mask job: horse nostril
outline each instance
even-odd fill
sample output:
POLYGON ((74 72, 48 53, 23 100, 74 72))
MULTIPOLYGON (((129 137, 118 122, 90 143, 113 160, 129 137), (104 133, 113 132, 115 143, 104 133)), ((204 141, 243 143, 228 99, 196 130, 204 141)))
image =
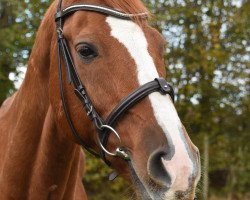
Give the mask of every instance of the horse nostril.
POLYGON ((148 164, 148 172, 151 179, 153 179, 153 181, 162 186, 164 186, 168 188, 171 186, 171 178, 169 174, 166 170, 162 162, 162 157, 164 157, 168 154, 164 151, 156 151, 149 157, 148 164))

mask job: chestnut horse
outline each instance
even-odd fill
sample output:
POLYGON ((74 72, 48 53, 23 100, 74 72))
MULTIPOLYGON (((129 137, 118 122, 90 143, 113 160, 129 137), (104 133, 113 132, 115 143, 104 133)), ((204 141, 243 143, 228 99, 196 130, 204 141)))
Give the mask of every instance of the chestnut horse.
POLYGON ((149 26, 145 17, 147 10, 139 0, 63 0, 62 4, 56 1, 49 8, 39 28, 29 61, 26 76, 20 89, 11 97, 5 101, 0 110, 0 190, 1 200, 46 200, 50 199, 59 200, 83 200, 87 198, 82 181, 84 166, 84 158, 81 149, 81 145, 85 147, 92 152, 97 152, 106 163, 128 181, 134 184, 137 189, 138 198, 146 200, 175 200, 180 199, 191 200, 195 199, 195 189, 200 176, 200 170, 199 151, 191 141, 177 114, 173 104, 173 92, 171 86, 160 77, 165 77, 164 62, 163 57, 165 42, 163 38, 156 30, 149 26), (110 118, 110 123, 104 120, 110 118))

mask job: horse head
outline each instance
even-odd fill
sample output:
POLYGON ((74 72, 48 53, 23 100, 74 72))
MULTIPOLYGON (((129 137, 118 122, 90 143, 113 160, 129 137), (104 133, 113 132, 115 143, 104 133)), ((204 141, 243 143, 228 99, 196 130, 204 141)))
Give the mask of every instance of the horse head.
POLYGON ((161 78, 166 76, 164 64, 165 41, 161 34, 149 25, 146 18, 147 11, 141 2, 129 0, 118 1, 106 0, 96 0, 77 2, 65 0, 58 7, 56 14, 56 29, 52 38, 52 51, 50 59, 50 94, 52 106, 55 113, 58 127, 71 139, 99 155, 114 169, 123 177, 136 185, 139 196, 143 199, 159 200, 164 199, 194 199, 196 186, 200 176, 200 169, 199 152, 197 148, 191 141, 184 127, 179 118, 173 103, 173 88, 161 78), (61 90, 61 97, 57 92, 61 90))

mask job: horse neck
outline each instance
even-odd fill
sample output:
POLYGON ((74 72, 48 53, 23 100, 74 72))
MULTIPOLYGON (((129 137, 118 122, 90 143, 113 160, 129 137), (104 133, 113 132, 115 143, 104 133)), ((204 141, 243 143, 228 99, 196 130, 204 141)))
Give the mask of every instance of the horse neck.
POLYGON ((68 139, 64 137, 62 133, 55 123, 53 114, 51 106, 50 106, 46 115, 44 126, 39 145, 32 171, 32 176, 30 182, 28 199, 70 199, 74 199, 76 195, 80 193, 83 198, 85 193, 81 185, 82 185, 81 181, 83 174, 83 164, 82 160, 83 158, 81 148, 68 140, 68 139))
POLYGON ((56 199, 61 199, 62 194, 71 195, 65 189, 73 191, 72 187, 76 187, 75 184, 69 184, 76 181, 80 159, 80 148, 65 138, 56 126, 49 100, 49 93, 48 89, 49 81, 50 52, 51 40, 53 37, 52 27, 53 13, 49 11, 38 32, 36 41, 33 47, 32 53, 29 60, 26 76, 20 89, 13 97, 11 101, 11 105, 7 105, 8 109, 4 109, 4 114, 0 116, 0 183, 0 191, 3 199, 47 199, 52 195, 56 195, 56 199), (66 187, 68 183, 70 186, 66 187))

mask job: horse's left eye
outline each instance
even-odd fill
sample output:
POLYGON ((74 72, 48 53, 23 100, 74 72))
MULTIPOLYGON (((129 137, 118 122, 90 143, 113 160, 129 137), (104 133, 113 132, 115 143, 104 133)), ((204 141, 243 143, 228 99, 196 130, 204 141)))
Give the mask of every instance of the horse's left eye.
POLYGON ((88 44, 81 44, 77 46, 77 52, 79 53, 80 57, 86 61, 89 61, 98 56, 97 50, 92 46, 88 44))

